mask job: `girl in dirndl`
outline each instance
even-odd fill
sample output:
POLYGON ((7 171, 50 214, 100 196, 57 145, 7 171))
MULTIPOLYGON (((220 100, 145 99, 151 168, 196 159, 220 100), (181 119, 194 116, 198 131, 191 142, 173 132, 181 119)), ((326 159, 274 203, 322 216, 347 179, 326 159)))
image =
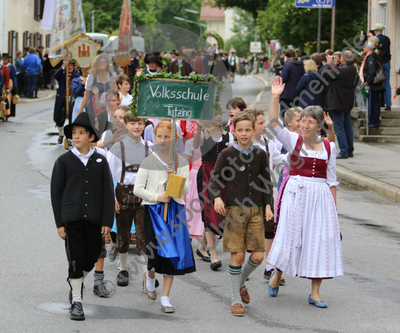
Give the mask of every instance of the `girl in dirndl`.
MULTIPOLYGON (((155 287, 155 273, 163 274, 163 293, 161 299, 161 305, 164 313, 174 313, 174 308, 171 304, 169 296, 174 276, 187 274, 195 271, 195 267, 189 233, 187 226, 184 202, 182 198, 172 198, 165 194, 168 173, 173 173, 186 178, 183 195, 187 194, 189 190, 189 167, 187 161, 175 151, 175 169, 170 169, 169 154, 169 148, 172 143, 171 132, 173 124, 167 121, 162 121, 154 127, 155 140, 158 150, 144 159, 138 171, 133 194, 143 199, 142 203, 145 207, 144 223, 145 227, 145 239, 148 262, 148 272, 143 273, 143 288, 149 299, 153 300, 157 298, 155 287), (166 202, 168 204, 166 221, 164 221, 164 211, 166 202)), ((180 135, 176 135, 177 140, 180 135)))
POLYGON ((210 266, 211 270, 216 270, 223 265, 218 259, 216 252, 215 239, 216 235, 222 237, 223 233, 221 231, 223 227, 224 216, 215 212, 213 201, 213 195, 208 191, 203 183, 209 184, 211 178, 211 174, 214 169, 216 161, 221 151, 234 143, 234 138, 232 134, 224 130, 221 125, 222 119, 222 115, 216 114, 212 122, 206 122, 206 129, 202 132, 203 126, 202 122, 198 124, 198 129, 194 137, 193 146, 196 149, 200 147, 202 158, 202 164, 198 171, 197 180, 197 188, 200 199, 203 203, 202 218, 204 224, 206 240, 210 251, 211 259, 202 243, 199 247, 196 252, 204 261, 211 261, 210 266))
POLYGON ((308 302, 320 308, 325 308, 329 305, 321 299, 319 292, 322 280, 343 275, 343 266, 339 222, 336 207, 336 187, 338 183, 336 177, 336 143, 321 139, 319 134, 324 122, 324 112, 320 106, 309 106, 302 113, 300 119, 301 134, 289 131, 286 127, 281 128, 278 122, 279 97, 285 86, 280 77, 276 77, 273 82, 271 91, 272 97, 269 117, 270 125, 275 131, 278 140, 282 142, 288 151, 292 153, 289 179, 285 185, 280 203, 277 208, 276 217, 277 228, 274 240, 267 260, 277 268, 272 275, 268 286, 269 294, 273 297, 277 296, 279 289, 279 282, 283 272, 293 277, 297 276, 311 279, 312 283, 311 293, 308 298, 308 302))

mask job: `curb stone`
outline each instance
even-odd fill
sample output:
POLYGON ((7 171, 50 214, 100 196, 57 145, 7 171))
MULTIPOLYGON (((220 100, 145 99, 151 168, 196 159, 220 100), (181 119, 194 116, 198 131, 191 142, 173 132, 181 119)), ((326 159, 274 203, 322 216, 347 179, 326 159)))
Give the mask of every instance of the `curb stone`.
POLYGON ((54 92, 45 97, 41 98, 33 99, 20 99, 19 104, 23 104, 37 102, 43 101, 51 99, 55 97, 57 93, 55 90, 54 92))

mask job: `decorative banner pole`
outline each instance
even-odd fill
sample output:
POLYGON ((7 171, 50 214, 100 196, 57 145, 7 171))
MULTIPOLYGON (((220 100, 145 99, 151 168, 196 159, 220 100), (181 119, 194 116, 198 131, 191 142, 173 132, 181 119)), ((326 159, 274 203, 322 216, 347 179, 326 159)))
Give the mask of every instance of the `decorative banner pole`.
MULTIPOLYGON (((169 151, 169 162, 168 164, 173 166, 173 173, 175 169, 175 122, 175 118, 174 116, 172 120, 171 137, 169 151)), ((165 203, 164 210, 164 221, 167 222, 168 203, 165 203)), ((167 188, 170 178, 171 174, 172 173, 168 172, 167 181, 167 188)))
MULTIPOLYGON (((66 115, 66 119, 68 119, 69 115, 69 63, 66 67, 66 93, 65 97, 66 115)), ((64 139, 64 149, 69 151, 68 140, 65 136, 64 139)))

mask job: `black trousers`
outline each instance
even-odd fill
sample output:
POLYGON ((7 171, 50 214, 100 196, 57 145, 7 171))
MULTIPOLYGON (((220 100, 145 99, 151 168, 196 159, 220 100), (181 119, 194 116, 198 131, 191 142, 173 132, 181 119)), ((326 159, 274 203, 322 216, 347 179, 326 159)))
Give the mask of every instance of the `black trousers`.
POLYGON ((83 271, 91 271, 98 259, 102 250, 102 243, 101 226, 86 220, 75 221, 66 223, 65 226, 66 237, 65 242, 67 257, 69 265, 69 277, 74 279, 83 277, 83 271))

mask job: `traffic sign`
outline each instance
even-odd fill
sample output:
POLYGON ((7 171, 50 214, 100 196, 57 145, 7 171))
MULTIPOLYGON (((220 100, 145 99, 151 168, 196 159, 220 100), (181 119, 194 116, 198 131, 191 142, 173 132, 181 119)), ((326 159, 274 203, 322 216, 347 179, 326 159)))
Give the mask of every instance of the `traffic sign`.
POLYGON ((250 42, 250 53, 261 53, 262 51, 261 46, 261 42, 250 42))
POLYGON ((322 8, 331 9, 334 4, 335 6, 335 0, 295 0, 295 6, 301 8, 322 8))

